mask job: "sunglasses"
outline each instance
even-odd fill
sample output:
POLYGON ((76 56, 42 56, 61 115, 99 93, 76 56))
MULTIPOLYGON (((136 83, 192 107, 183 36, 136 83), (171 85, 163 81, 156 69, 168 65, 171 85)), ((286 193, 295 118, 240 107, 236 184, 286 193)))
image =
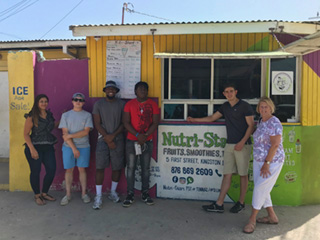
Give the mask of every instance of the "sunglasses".
POLYGON ((85 100, 84 99, 74 98, 73 97, 72 101, 77 102, 85 102, 85 100))

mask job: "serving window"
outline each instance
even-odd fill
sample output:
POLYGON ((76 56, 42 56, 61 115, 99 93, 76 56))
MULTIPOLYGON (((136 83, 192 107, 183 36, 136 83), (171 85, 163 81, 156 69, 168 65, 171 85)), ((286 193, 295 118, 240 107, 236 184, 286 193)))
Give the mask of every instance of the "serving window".
MULTIPOLYGON (((297 119, 296 103, 296 98, 295 94, 297 81, 293 81, 294 87, 294 95, 290 96, 286 95, 274 95, 271 85, 272 83, 271 75, 280 71, 289 72, 293 71, 294 79, 296 76, 296 58, 276 59, 267 60, 262 58, 250 59, 217 59, 209 58, 205 59, 179 58, 165 58, 162 63, 162 120, 184 121, 188 116, 195 117, 204 117, 213 114, 226 100, 222 93, 226 83, 232 83, 236 85, 238 89, 238 97, 248 102, 253 107, 254 113, 260 97, 268 93, 275 102, 277 109, 276 115, 280 116, 282 122, 287 122, 288 117, 297 119), (269 80, 270 84, 266 84, 269 80)), ((254 118, 258 120, 258 113, 254 118)))

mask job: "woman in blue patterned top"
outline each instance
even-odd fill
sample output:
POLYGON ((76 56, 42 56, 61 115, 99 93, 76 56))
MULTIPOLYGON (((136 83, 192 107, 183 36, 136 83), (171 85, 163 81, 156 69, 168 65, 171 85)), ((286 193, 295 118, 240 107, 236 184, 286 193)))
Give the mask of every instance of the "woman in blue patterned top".
POLYGON ((48 194, 49 189, 53 181, 55 175, 56 167, 55 151, 53 146, 57 141, 56 137, 51 132, 55 126, 55 120, 52 113, 47 108, 49 100, 47 96, 43 94, 39 94, 35 99, 34 105, 29 113, 25 115, 26 120, 24 128, 25 150, 25 155, 28 161, 30 168, 30 183, 35 195, 34 199, 37 205, 44 205, 48 201, 55 201, 56 199, 48 194), (42 192, 40 192, 40 177, 41 167, 42 163, 45 167, 46 173, 43 182, 42 192))
POLYGON ((254 160, 253 165, 253 169, 254 187, 252 203, 252 213, 247 224, 243 230, 246 233, 251 233, 255 230, 256 222, 267 224, 278 224, 278 219, 273 209, 270 193, 281 171, 284 161, 285 156, 282 141, 282 131, 283 129, 281 123, 278 118, 272 115, 275 110, 274 104, 270 98, 266 97, 262 97, 259 102, 257 108, 257 112, 260 113, 261 118, 253 135, 254 142, 253 149, 253 156, 254 160), (267 209, 268 216, 256 219, 257 214, 262 207, 267 209))

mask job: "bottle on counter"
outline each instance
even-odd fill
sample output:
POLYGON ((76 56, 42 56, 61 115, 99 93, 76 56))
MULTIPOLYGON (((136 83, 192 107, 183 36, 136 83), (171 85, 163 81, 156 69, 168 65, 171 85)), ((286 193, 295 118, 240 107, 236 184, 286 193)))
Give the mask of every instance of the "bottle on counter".
POLYGON ((301 153, 301 143, 299 139, 297 139, 295 146, 296 153, 301 153))

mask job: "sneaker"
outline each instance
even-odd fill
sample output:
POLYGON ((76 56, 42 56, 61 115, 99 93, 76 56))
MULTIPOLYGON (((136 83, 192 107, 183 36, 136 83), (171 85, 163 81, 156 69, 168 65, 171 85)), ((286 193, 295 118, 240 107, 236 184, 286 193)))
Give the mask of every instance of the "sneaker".
POLYGON ((126 198, 123 203, 123 207, 129 207, 133 204, 134 200, 134 195, 132 194, 128 194, 126 198))
POLYGON ((67 205, 71 200, 71 195, 69 198, 67 195, 63 197, 60 202, 60 205, 63 206, 67 205))
POLYGON ((207 205, 203 205, 202 207, 205 211, 212 212, 222 213, 224 212, 224 208, 223 204, 222 206, 217 205, 216 202, 211 203, 213 204, 207 205))
POLYGON ((119 203, 120 201, 120 199, 117 193, 118 192, 110 192, 108 196, 109 199, 115 203, 119 203))
POLYGON ((143 202, 144 202, 148 205, 153 205, 154 203, 154 202, 151 198, 148 193, 143 193, 141 198, 143 202))
POLYGON ((90 198, 86 193, 85 195, 81 197, 82 201, 87 204, 88 203, 90 203, 91 199, 90 198))
POLYGON ((238 201, 230 210, 231 213, 238 213, 243 210, 245 209, 245 204, 242 204, 238 201))
POLYGON ((96 195, 94 199, 94 203, 92 207, 94 208, 92 209, 98 210, 102 208, 102 196, 100 195, 96 195))

